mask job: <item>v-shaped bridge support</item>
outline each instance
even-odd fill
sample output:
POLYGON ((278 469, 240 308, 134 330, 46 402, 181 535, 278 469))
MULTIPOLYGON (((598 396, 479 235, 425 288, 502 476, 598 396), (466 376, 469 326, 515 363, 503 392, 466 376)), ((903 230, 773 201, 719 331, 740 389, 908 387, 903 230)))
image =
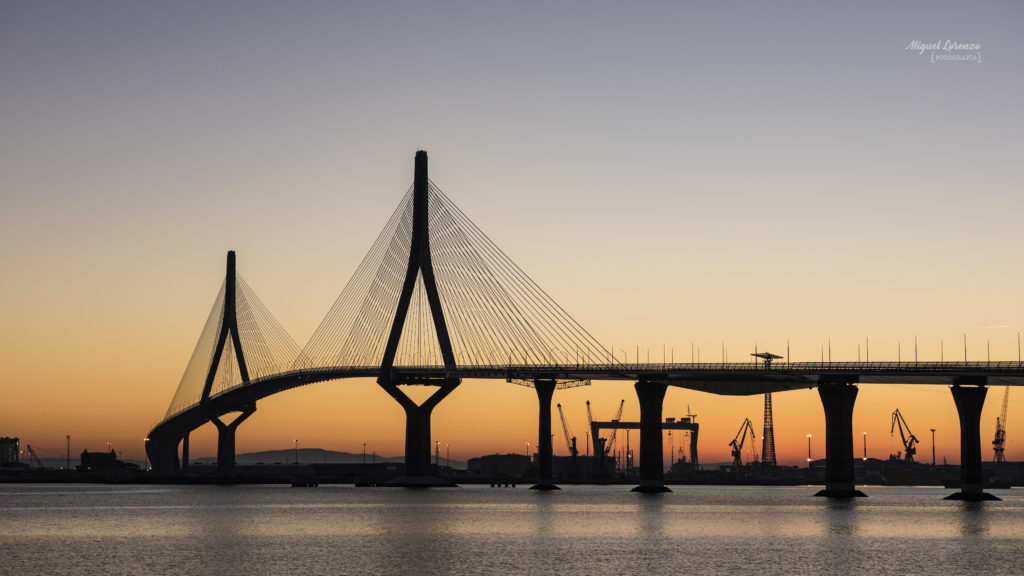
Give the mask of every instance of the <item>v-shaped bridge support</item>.
POLYGON ((229 251, 227 255, 227 266, 223 315, 217 340, 217 344, 214 352, 201 396, 200 403, 206 403, 209 399, 213 384, 229 333, 231 339, 243 383, 249 382, 249 375, 240 340, 237 321, 236 300, 236 272, 235 251, 229 251))
POLYGON ((434 407, 458 386, 461 380, 449 375, 457 369, 432 266, 429 237, 429 185, 427 173, 427 156, 425 151, 417 151, 415 158, 413 201, 413 228, 408 266, 394 319, 384 353, 377 383, 401 404, 406 413, 406 475, 396 480, 398 484, 414 486, 445 485, 449 484, 435 477, 430 468, 430 415, 434 407), (418 275, 421 275, 446 373, 445 377, 437 378, 395 370, 394 363, 418 275), (403 384, 422 384, 439 386, 438 390, 419 406, 398 387, 403 384))
MULTIPOLYGON (((229 335, 243 384, 249 382, 249 373, 240 339, 237 319, 236 296, 236 263, 234 250, 227 253, 227 264, 223 315, 215 349, 200 400, 201 405, 209 401, 213 385, 229 335)), ((242 415, 229 424, 224 424, 216 414, 211 414, 211 421, 218 429, 218 453, 217 457, 219 474, 226 476, 234 473, 235 459, 235 432, 238 426, 256 410, 255 402, 244 409, 242 415)))

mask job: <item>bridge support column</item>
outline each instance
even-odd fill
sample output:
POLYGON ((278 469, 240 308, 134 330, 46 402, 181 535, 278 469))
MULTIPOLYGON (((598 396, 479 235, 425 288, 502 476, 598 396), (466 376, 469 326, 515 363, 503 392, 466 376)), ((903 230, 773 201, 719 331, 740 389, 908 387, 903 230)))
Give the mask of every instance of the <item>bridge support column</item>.
POLYGON ((858 389, 852 382, 834 381, 826 381, 818 383, 818 390, 824 410, 826 423, 826 488, 818 492, 816 496, 845 498, 854 497, 866 497, 864 493, 855 488, 853 435, 852 428, 852 416, 858 389))
POLYGON ((189 445, 190 433, 186 432, 182 438, 181 449, 181 469, 183 473, 187 473, 189 469, 189 449, 190 449, 189 445))
POLYGON ((556 384, 555 380, 534 380, 534 386, 538 397, 539 405, 538 456, 538 482, 530 489, 541 490, 556 490, 560 489, 553 481, 552 463, 553 457, 551 429, 551 403, 556 384))
POLYGON ((452 482, 439 477, 431 464, 431 427, 430 420, 433 408, 459 384, 459 380, 452 380, 440 385, 439 389, 423 403, 418 405, 413 401, 393 383, 380 383, 404 409, 406 414, 405 475, 388 482, 389 485, 411 487, 432 487, 455 486, 452 482))
POLYGON ((958 413, 960 425, 961 465, 961 488, 959 492, 950 495, 945 499, 978 501, 983 500, 1000 500, 996 496, 983 492, 984 480, 982 466, 980 427, 980 420, 984 402, 987 392, 985 377, 971 378, 962 377, 955 379, 951 390, 958 413), (962 387, 961 384, 976 384, 962 387))
POLYGON ((152 472, 155 476, 173 476, 180 473, 178 454, 178 440, 170 441, 166 439, 161 439, 151 438, 146 441, 145 448, 150 461, 152 472))
POLYGON ((640 485, 632 489, 635 492, 652 493, 671 492, 664 484, 662 411, 664 398, 667 388, 666 384, 644 381, 639 381, 635 385, 641 411, 640 426, 640 485))
POLYGON ((232 475, 235 470, 235 448, 236 430, 240 424, 255 412, 255 406, 250 406, 245 408, 240 416, 230 423, 226 424, 221 421, 219 417, 213 417, 211 420, 218 429, 218 451, 217 455, 218 473, 220 476, 225 477, 232 475))

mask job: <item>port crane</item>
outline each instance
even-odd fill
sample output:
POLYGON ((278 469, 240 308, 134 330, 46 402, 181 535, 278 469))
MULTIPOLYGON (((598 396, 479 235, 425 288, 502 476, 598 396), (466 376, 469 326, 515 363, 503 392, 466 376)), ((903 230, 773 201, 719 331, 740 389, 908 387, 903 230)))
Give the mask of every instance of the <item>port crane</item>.
POLYGON ((569 453, 574 460, 578 454, 577 445, 577 439, 570 429, 563 411, 561 404, 559 403, 557 407, 560 417, 566 444, 569 453))
POLYGON ((37 467, 41 470, 45 469, 45 467, 33 448, 32 449, 31 445, 26 444, 28 454, 37 467))
MULTIPOLYGON (((606 448, 604 453, 612 453, 615 444, 617 433, 617 429, 613 429, 606 448)), ((620 405, 615 416, 612 420, 612 422, 619 422, 622 416, 624 404, 624 399, 620 400, 620 405)))
MULTIPOLYGON (((892 414, 892 422, 890 434, 893 434, 898 427, 901 436, 901 440, 904 446, 903 459, 908 462, 913 462, 918 440, 911 432, 909 426, 900 411, 897 408, 892 414)), ((898 452, 895 459, 899 459, 899 454, 898 452)))
POLYGON ((1005 462, 1004 455, 1004 448, 1006 432, 1006 423, 1008 407, 1008 400, 1009 386, 1006 386, 1004 394, 1000 417, 997 417, 996 426, 995 437, 992 443, 994 452, 994 462, 999 463, 1005 462))
POLYGON ((753 454, 752 462, 756 462, 758 457, 755 449, 756 436, 750 418, 746 418, 741 426, 736 436, 729 444, 732 449, 733 463, 736 468, 742 467, 742 461, 741 457, 742 451, 748 432, 751 439, 751 450, 753 454))

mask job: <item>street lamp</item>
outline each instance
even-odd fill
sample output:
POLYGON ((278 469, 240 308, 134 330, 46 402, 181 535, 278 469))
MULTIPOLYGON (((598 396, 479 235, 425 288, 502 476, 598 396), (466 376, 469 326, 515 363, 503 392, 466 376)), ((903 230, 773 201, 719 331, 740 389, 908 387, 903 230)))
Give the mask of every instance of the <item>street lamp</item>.
POLYGON ((808 455, 807 460, 808 464, 810 463, 812 459, 811 450, 811 441, 812 435, 808 433, 807 437, 808 441, 808 455))
POLYGON ((363 448, 362 453, 362 464, 365 465, 366 449, 366 445, 365 441, 362 445, 363 448))
POLYGON ((932 438, 932 446, 933 458, 932 464, 933 468, 936 464, 935 451, 935 430, 937 429, 929 429, 931 430, 932 438))
POLYGON ((148 470, 148 444, 150 440, 147 436, 144 440, 144 464, 143 471, 148 470))
POLYGON ((298 457, 298 440, 296 439, 294 441, 295 459, 295 463, 297 466, 299 462, 298 457))
POLYGON ((866 432, 862 432, 863 440, 863 456, 862 461, 866 461, 867 460, 866 451, 866 432))

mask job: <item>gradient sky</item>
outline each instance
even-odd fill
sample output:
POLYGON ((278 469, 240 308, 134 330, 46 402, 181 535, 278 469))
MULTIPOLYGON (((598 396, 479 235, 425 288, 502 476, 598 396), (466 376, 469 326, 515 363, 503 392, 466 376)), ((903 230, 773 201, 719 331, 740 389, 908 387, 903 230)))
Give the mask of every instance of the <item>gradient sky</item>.
MULTIPOLYGON (((1021 256, 1024 170, 1024 5, 1014 2, 863 2, 827 7, 814 2, 615 3, 611 2, 63 2, 2 0, 0 15, 0 435, 15 435, 43 450, 63 451, 65 433, 73 436, 73 451, 103 449, 108 440, 127 457, 141 458, 143 436, 166 410, 222 280, 225 251, 237 250, 240 273, 301 345, 310 336, 410 184, 415 149, 429 151, 432 181, 603 344, 660 360, 663 348, 688 361, 692 342, 704 359, 744 359, 755 347, 815 361, 830 337, 834 360, 854 360, 868 337, 872 361, 910 357, 916 335, 921 359, 962 358, 965 333, 969 359, 1018 359, 1017 335, 1024 330, 1021 256), (914 40, 980 43, 981 62, 939 62, 906 47, 914 40)), ((402 453, 403 413, 375 383, 343 381, 299 389, 265 400, 239 431, 238 451, 306 446, 394 455, 402 453)), ((434 412, 434 438, 452 446, 453 457, 522 450, 537 437, 534 392, 501 382, 466 382, 434 412)), ((936 428, 939 459, 959 460, 958 423, 946 387, 862 385, 854 416, 855 433, 868 432, 869 455, 883 458, 900 447, 889 434, 890 412, 899 407, 930 453, 929 428, 936 428)), ((761 397, 729 398, 672 388, 664 415, 699 414, 703 461, 723 460, 744 416, 761 428, 761 397)), ((780 463, 803 462, 809 432, 823 456, 824 421, 816 391, 776 394, 776 434, 780 463)), ((636 397, 629 384, 600 382, 556 395, 582 438, 587 398, 603 420, 626 398, 625 418, 638 418, 636 397)), ((1024 390, 1011 391, 1007 457, 1024 460, 1024 390)), ((985 459, 1003 389, 992 388, 982 419, 985 459)), ((214 455, 214 433, 209 425, 193 436, 193 455, 214 455)), ((556 421, 556 453, 565 453, 556 421)))

